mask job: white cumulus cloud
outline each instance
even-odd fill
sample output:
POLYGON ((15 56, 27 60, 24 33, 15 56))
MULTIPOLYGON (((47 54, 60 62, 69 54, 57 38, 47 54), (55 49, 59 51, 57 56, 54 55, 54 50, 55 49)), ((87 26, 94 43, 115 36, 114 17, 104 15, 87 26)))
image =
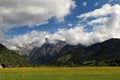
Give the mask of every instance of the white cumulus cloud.
POLYGON ((49 19, 53 18, 53 17, 57 19, 58 22, 59 20, 59 22, 64 20, 64 17, 68 15, 69 14, 70 14, 71 9, 73 9, 76 5, 75 6, 75 1, 71 0, 58 0, 60 1, 56 0, 0 0, 0 33, 2 33, 2 32, 15 27, 25 26, 26 25, 31 26, 45 24, 47 23, 49 19))

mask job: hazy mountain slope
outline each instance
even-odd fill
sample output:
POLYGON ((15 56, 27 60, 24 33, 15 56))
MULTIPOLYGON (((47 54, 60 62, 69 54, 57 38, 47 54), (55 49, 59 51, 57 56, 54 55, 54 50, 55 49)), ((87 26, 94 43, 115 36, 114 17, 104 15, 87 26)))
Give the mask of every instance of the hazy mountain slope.
POLYGON ((19 55, 15 53, 15 52, 8 49, 4 46, 1 44, 0 45, 0 64, 3 64, 15 66, 27 66, 28 65, 28 61, 19 55))

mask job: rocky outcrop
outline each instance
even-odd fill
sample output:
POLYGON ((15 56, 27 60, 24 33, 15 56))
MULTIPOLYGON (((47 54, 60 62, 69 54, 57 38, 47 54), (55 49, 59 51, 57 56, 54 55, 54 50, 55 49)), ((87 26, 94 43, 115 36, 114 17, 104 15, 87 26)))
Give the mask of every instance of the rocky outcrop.
POLYGON ((54 43, 49 43, 47 42, 40 47, 36 47, 31 51, 30 58, 29 58, 32 63, 35 64, 44 64, 48 62, 46 61, 48 61, 52 58, 59 54, 59 53, 64 46, 66 45, 65 41, 56 40, 56 42, 54 43))

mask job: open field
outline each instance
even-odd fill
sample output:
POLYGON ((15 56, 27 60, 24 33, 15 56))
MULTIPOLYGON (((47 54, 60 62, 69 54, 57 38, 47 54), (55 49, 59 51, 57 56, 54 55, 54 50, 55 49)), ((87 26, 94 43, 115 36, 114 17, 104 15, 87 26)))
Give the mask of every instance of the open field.
POLYGON ((75 67, 71 68, 63 67, 46 67, 44 68, 10 68, 0 69, 0 80, 120 80, 120 67, 75 67))

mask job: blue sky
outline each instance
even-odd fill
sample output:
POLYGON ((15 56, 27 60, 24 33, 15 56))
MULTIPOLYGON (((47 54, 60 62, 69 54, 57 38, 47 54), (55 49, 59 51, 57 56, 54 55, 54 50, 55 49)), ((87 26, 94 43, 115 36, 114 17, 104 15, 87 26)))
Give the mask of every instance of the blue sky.
MULTIPOLYGON (((11 29, 5 32, 5 34, 6 34, 8 38, 10 38, 16 35, 24 34, 28 32, 31 32, 32 30, 43 31, 47 31, 51 33, 53 33, 59 29, 60 28, 64 28, 68 29, 75 26, 78 22, 79 20, 77 17, 78 15, 86 13, 94 10, 101 7, 103 5, 109 2, 107 1, 109 0, 75 0, 76 7, 72 10, 71 11, 69 15, 68 13, 67 17, 66 15, 64 21, 59 23, 60 22, 56 22, 55 18, 53 18, 49 19, 47 24, 45 24, 37 26, 27 27, 29 26, 23 26, 15 28, 11 28, 11 29), (72 26, 67 25, 69 24, 72 24, 72 26), (84 4, 84 3, 86 3, 85 7, 84 4)), ((87 26, 89 27, 85 27, 89 29, 92 27, 87 26)))
POLYGON ((111 38, 120 38, 120 1, 118 0, 58 0, 16 0, 0 0, 0 42, 6 45, 10 48, 12 49, 16 49, 15 46, 16 45, 22 46, 30 44, 36 41, 38 44, 34 46, 40 46, 45 43, 45 39, 48 38, 49 42, 52 43, 56 41, 54 40, 62 40, 66 41, 67 44, 75 45, 80 44, 87 46, 88 46, 95 43, 100 42, 107 40, 111 38))

